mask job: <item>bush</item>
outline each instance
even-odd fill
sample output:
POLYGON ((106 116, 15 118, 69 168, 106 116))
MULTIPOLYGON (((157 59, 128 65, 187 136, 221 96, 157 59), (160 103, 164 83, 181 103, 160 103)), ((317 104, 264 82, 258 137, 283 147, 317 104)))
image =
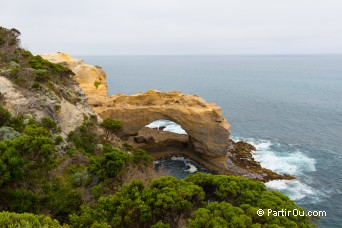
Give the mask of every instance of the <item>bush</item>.
POLYGON ((122 129, 123 125, 122 124, 120 121, 111 119, 112 118, 108 118, 104 120, 100 125, 101 126, 105 129, 105 140, 108 141, 116 131, 122 129))
POLYGON ((96 81, 95 80, 94 85, 96 88, 97 90, 98 88, 98 86, 102 84, 101 83, 100 81, 96 81))
POLYGON ((67 181, 61 178, 53 178, 44 184, 43 189, 44 193, 45 193, 41 203, 51 214, 60 221, 66 221, 69 214, 78 211, 80 206, 82 202, 81 196, 79 191, 73 188, 73 186, 67 181))
POLYGON ((126 150, 130 151, 133 150, 133 146, 127 143, 123 143, 122 146, 126 148, 126 150))
POLYGON ((104 180, 108 178, 117 178, 121 176, 123 174, 126 162, 128 162, 130 158, 129 154, 125 152, 121 151, 110 146, 104 146, 103 151, 103 155, 99 156, 96 156, 90 159, 88 170, 89 173, 95 175, 101 179, 104 180))
POLYGON ((18 151, 13 146, 10 141, 2 141, 4 142, 0 142, 0 187, 3 187, 5 184, 14 182, 23 178, 24 174, 24 171, 23 166, 25 163, 24 159, 22 157, 18 151))
POLYGON ((2 127, 0 127, 0 141, 5 140, 11 140, 21 135, 20 134, 20 133, 14 130, 13 128, 4 126, 2 127))
POLYGON ((55 145, 57 145, 61 144, 64 140, 62 136, 61 135, 57 135, 55 139, 55 145))
POLYGON ((32 213, 37 212, 40 206, 39 202, 39 198, 36 194, 31 191, 24 189, 6 189, 5 191, 5 195, 8 202, 8 206, 10 211, 16 212, 19 213, 28 212, 32 213))
POLYGON ((100 197, 96 206, 82 206, 80 214, 74 214, 70 215, 71 225, 77 227, 89 227, 93 224, 99 224, 104 223, 113 227, 148 227, 155 223, 152 227, 177 227, 180 221, 188 221, 187 227, 316 227, 309 220, 307 216, 300 217, 290 216, 258 216, 256 212, 260 208, 276 210, 286 209, 287 211, 295 209, 302 211, 302 209, 296 205, 283 194, 267 190, 264 184, 239 177, 196 173, 183 180, 179 180, 173 177, 164 177, 153 180, 147 188, 141 181, 134 181, 128 185, 124 186, 121 190, 114 195, 106 197, 100 197))
POLYGON ((2 227, 7 227, 11 228, 20 227, 47 227, 54 228, 65 227, 69 227, 67 226, 61 226, 57 220, 53 220, 49 217, 41 215, 35 215, 28 213, 19 214, 3 211, 4 212, 0 212, 0 223, 2 227))
POLYGON ((0 105, 0 127, 3 126, 9 122, 11 117, 11 113, 8 110, 4 108, 0 105))
POLYGON ((32 85, 32 88, 37 89, 39 89, 41 85, 39 82, 35 81, 34 81, 32 85))
POLYGON ((54 158, 54 153, 56 150, 53 140, 49 131, 45 128, 36 124, 32 124, 25 127, 22 135, 12 140, 11 143, 12 147, 17 151, 20 152, 21 156, 27 161, 26 170, 29 172, 38 172, 43 170, 48 171, 56 166, 56 161, 54 158))
POLYGON ((89 154, 93 154, 95 150, 97 144, 99 144, 99 137, 96 133, 97 131, 95 125, 96 124, 90 121, 86 120, 85 120, 83 124, 75 129, 75 131, 71 131, 68 135, 68 140, 71 141, 78 150, 83 153, 89 154))
POLYGON ((92 194, 95 199, 97 199, 101 196, 101 192, 103 188, 103 184, 101 183, 93 187, 91 191, 92 191, 92 194))
POLYGON ((137 165, 140 164, 145 167, 149 164, 154 160, 152 156, 148 155, 148 153, 144 150, 140 149, 136 149, 133 153, 133 157, 132 159, 133 163, 137 165))
POLYGON ((56 105, 58 104, 54 105, 54 108, 56 112, 60 112, 61 110, 61 105, 56 105))
POLYGON ((12 116, 10 120, 7 125, 10 127, 11 127, 16 130, 16 131, 21 132, 24 130, 25 126, 24 121, 22 116, 18 115, 16 116, 12 116))
POLYGON ((44 127, 52 131, 53 132, 55 132, 57 130, 57 126, 58 127, 56 122, 50 118, 48 117, 43 117, 41 120, 42 123, 44 127))

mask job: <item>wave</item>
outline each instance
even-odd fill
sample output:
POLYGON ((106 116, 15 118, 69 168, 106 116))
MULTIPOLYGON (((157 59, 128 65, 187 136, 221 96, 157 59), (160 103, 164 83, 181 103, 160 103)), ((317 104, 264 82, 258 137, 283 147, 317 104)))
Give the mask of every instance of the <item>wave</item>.
POLYGON ((195 164, 193 164, 193 163, 190 159, 183 157, 172 157, 171 160, 176 161, 181 161, 185 163, 183 164, 187 167, 189 167, 189 169, 183 171, 185 171, 189 173, 194 173, 198 171, 198 166, 197 168, 195 164))
POLYGON ((272 142, 269 140, 259 140, 251 138, 231 137, 235 141, 243 140, 253 145, 257 149, 253 154, 254 159, 259 162, 262 166, 278 173, 287 174, 295 176, 299 179, 295 180, 273 180, 264 184, 270 189, 279 191, 287 195, 290 199, 298 201, 307 199, 317 202, 322 195, 322 191, 320 191, 311 187, 309 182, 310 178, 307 173, 316 171, 316 160, 307 156, 307 155, 298 149, 272 142))
POLYGON ((164 126, 165 128, 164 127, 163 131, 171 132, 179 134, 187 134, 185 130, 178 124, 169 120, 157 120, 145 126, 151 128, 156 128, 164 126))

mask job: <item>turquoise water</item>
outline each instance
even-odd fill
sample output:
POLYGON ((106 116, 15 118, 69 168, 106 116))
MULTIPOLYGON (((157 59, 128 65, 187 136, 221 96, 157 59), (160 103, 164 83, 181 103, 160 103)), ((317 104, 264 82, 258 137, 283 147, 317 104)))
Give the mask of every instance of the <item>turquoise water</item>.
POLYGON ((164 91, 178 90, 190 94, 196 94, 202 97, 208 102, 214 102, 221 106, 225 116, 232 126, 231 133, 234 140, 244 139, 255 145, 257 149, 255 157, 262 165, 278 172, 287 173, 299 176, 297 181, 275 181, 267 183, 268 188, 276 189, 283 192, 307 210, 325 210, 328 217, 322 217, 318 224, 322 227, 340 227, 342 210, 342 64, 342 56, 187 56, 93 56, 91 57, 80 57, 88 63, 102 66, 107 73, 107 81, 110 94, 120 93, 133 94, 153 89, 164 91))

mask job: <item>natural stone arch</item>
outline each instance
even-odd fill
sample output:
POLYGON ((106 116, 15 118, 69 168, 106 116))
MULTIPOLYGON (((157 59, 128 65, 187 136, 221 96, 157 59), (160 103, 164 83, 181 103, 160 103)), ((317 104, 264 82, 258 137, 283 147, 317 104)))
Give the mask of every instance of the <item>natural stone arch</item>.
POLYGON ((183 129, 187 132, 196 151, 207 156, 215 157, 225 155, 229 144, 229 133, 230 127, 228 123, 224 118, 219 107, 214 104, 207 104, 204 100, 197 96, 183 94, 179 92, 170 92, 164 93, 153 90, 147 92, 130 96, 119 94, 109 98, 100 105, 94 107, 95 111, 104 118, 108 117, 122 121, 124 126, 124 132, 128 135, 133 135, 137 134, 139 130, 151 122, 161 119, 167 119, 181 125, 183 129))
POLYGON ((106 75, 101 68, 89 65, 64 53, 52 53, 41 56, 49 61, 66 64, 72 69, 75 74, 74 78, 87 96, 88 102, 99 115, 104 118, 109 117, 123 121, 124 127, 124 132, 129 135, 137 134, 140 129, 149 123, 159 119, 167 119, 180 124, 190 137, 196 152, 213 157, 219 157, 226 154, 229 144, 230 126, 223 116, 219 106, 215 104, 207 103, 200 97, 192 95, 188 95, 178 92, 170 92, 164 93, 153 90, 143 93, 130 96, 119 94, 109 97, 107 95, 106 75), (98 87, 94 86, 96 82, 101 82, 98 87))
MULTIPOLYGON (((55 63, 59 63, 66 64, 75 74, 74 78, 79 84, 83 91, 78 91, 79 94, 85 93, 89 105, 99 114, 103 117, 111 117, 120 120, 127 125, 124 127, 125 133, 134 134, 143 126, 153 119, 162 118, 169 119, 181 125, 187 132, 196 146, 195 150, 200 153, 189 153, 191 159, 205 165, 205 167, 222 174, 235 174, 254 179, 266 181, 277 179, 294 179, 290 176, 277 174, 267 169, 262 168, 258 162, 255 162, 251 154, 253 147, 247 143, 241 142, 235 143, 229 139, 230 126, 223 116, 220 109, 217 105, 207 103, 202 99, 197 96, 188 95, 177 92, 162 93, 157 91, 149 91, 145 93, 129 96, 120 94, 110 97, 107 96, 106 74, 100 67, 96 67, 86 64, 82 61, 71 57, 64 53, 49 53, 41 56, 44 58, 55 63), (212 157, 210 158, 206 157, 201 155, 207 155, 212 157)), ((82 107, 88 105, 81 100, 77 107, 82 107)), ((79 108, 79 113, 88 111, 83 108, 79 108)), ((67 118, 75 113, 69 113, 67 118)))

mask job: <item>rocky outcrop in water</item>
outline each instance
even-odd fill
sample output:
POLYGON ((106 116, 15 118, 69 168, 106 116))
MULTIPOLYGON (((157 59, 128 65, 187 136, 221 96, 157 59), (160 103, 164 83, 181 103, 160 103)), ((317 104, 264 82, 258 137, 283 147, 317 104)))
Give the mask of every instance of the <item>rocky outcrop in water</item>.
POLYGON ((223 116, 219 106, 215 104, 206 102, 200 97, 193 95, 187 95, 180 92, 161 92, 154 90, 129 96, 122 94, 117 94, 111 97, 107 96, 106 76, 103 70, 99 67, 95 67, 84 63, 83 61, 72 58, 68 55, 63 53, 53 53, 40 56, 52 62, 61 63, 68 66, 75 74, 74 78, 85 93, 88 102, 99 115, 104 118, 108 117, 122 121, 124 126, 124 134, 129 142, 137 147, 146 149, 157 159, 172 156, 176 156, 180 155, 188 157, 200 163, 209 169, 217 173, 224 174, 232 174, 265 181, 276 179, 293 179, 291 176, 278 174, 262 167, 253 159, 252 154, 255 148, 249 144, 244 142, 234 142, 229 140, 230 130, 230 125, 223 116), (157 129, 149 129, 144 128, 147 124, 160 119, 166 119, 178 123, 187 133, 187 135, 180 135, 172 133, 166 133, 157 129))
POLYGON ((67 64, 70 69, 75 73, 75 79, 86 94, 89 103, 98 114, 104 118, 110 117, 122 121, 124 125, 124 132, 128 135, 136 135, 141 128, 150 123, 156 120, 163 119, 167 119, 178 123, 188 134, 196 152, 203 154, 209 157, 216 157, 226 155, 229 144, 230 126, 223 116, 220 107, 215 104, 206 102, 201 98, 197 96, 184 94, 180 92, 169 92, 165 93, 154 90, 130 96, 119 94, 109 97, 107 95, 107 89, 105 73, 99 68, 86 64, 63 53, 42 54, 41 56, 52 62, 67 64), (96 87, 97 81, 102 83, 96 87))

